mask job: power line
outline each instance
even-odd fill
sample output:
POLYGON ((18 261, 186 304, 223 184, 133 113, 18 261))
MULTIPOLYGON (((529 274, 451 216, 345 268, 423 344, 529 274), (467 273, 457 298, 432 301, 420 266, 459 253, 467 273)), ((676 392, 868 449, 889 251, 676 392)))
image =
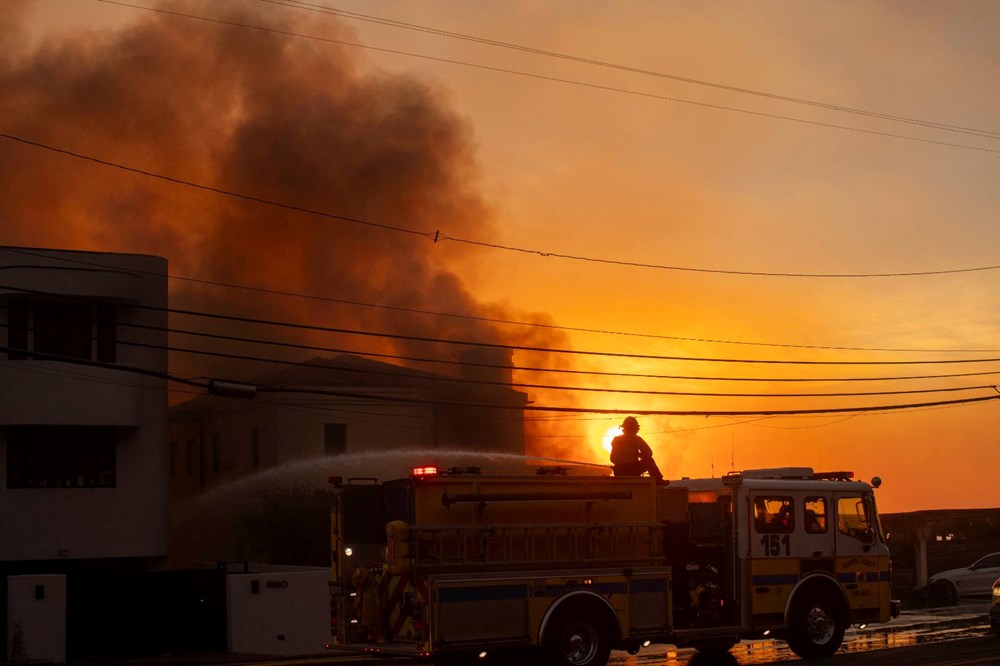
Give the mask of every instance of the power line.
MULTIPOLYGON (((77 380, 100 384, 161 392, 186 394, 196 396, 206 395, 204 393, 157 385, 153 386, 109 379, 65 371, 50 366, 45 368, 34 366, 30 364, 18 364, 16 371, 58 377, 67 377, 77 380)), ((127 370, 127 365, 120 368, 127 370)), ((167 381, 174 381, 172 378, 167 381)))
POLYGON ((283 35, 304 38, 329 43, 433 61, 558 83, 664 101, 676 102, 706 108, 721 110, 827 128, 943 146, 990 153, 1000 154, 1000 149, 995 149, 898 134, 763 112, 637 91, 619 87, 607 86, 521 71, 404 51, 309 35, 231 21, 108 0, 96 0, 102 3, 161 13, 174 16, 283 35))
MULTIPOLYGON (((733 340, 713 338, 678 336, 606 329, 587 328, 446 312, 374 303, 239 284, 173 274, 167 274, 168 279, 279 296, 299 298, 403 313, 452 318, 488 323, 513 325, 565 331, 688 342, 816 350, 910 353, 1000 353, 1000 349, 919 348, 906 348, 816 345, 733 340)), ((105 268, 114 268, 111 264, 55 256, 22 248, 0 247, 0 251, 83 265, 105 268)), ((162 278, 162 273, 132 269, 128 272, 162 278)))
POLYGON ((433 239, 435 233, 422 231, 344 216, 240 193, 169 176, 52 146, 1 132, 0 137, 19 142, 31 146, 48 150, 68 156, 89 161, 140 175, 221 195, 301 213, 333 219, 344 222, 391 231, 421 236, 433 239))
POLYGON ((966 127, 855 108, 742 87, 707 81, 584 57, 547 50, 401 21, 379 17, 297 0, 282 1, 276 0, 259 0, 270 4, 316 12, 340 17, 482 44, 611 69, 766 98, 880 119, 910 124, 928 128, 960 133, 987 138, 1000 139, 1000 132, 966 127))
MULTIPOLYGON (((871 361, 766 359, 730 358, 645 354, 545 347, 442 338, 317 325, 213 313, 195 310, 139 304, 132 307, 153 311, 248 324, 282 327, 290 329, 342 334, 425 343, 456 345, 472 348, 483 348, 513 351, 650 361, 669 361, 769 365, 846 366, 940 365, 1000 362, 1000 358, 922 359, 871 361)), ((56 296, 60 294, 0 283, 1 288, 37 295, 56 296)))
MULTIPOLYGON (((573 386, 421 375, 415 379, 527 389, 590 392, 686 397, 779 398, 855 397, 870 396, 905 395, 994 389, 992 384, 971 386, 922 389, 851 392, 772 393, 709 392, 624 389, 605 386, 573 386)), ((117 326, 228 341, 313 351, 420 361, 430 363, 438 362, 459 365, 464 364, 460 361, 408 357, 260 339, 122 322, 117 322, 117 326)), ((261 356, 236 354, 116 339, 117 344, 189 354, 215 356, 235 360, 274 363, 362 374, 398 377, 400 373, 394 371, 322 365, 311 362, 288 361, 261 356)), ((566 372, 562 369, 532 368, 472 363, 468 363, 476 367, 558 373, 566 372)), ((627 373, 612 373, 618 376, 637 379, 635 375, 627 373)), ((10 328, 10 324, 0 324, 0 328, 10 328)), ((578 370, 575 374, 595 374, 578 370)), ((47 334, 59 332, 46 330, 47 334)), ((1000 374, 999 370, 990 374, 1000 374)), ((766 377, 759 380, 769 381, 766 377)))
MULTIPOLYGON (((512 404, 417 398, 412 396, 403 397, 383 394, 357 393, 352 391, 263 386, 257 385, 256 392, 260 394, 295 394, 346 397, 360 400, 415 404, 507 410, 549 412, 648 416, 652 415, 673 416, 752 416, 756 415, 777 416, 816 414, 883 412, 917 408, 981 403, 1000 399, 1000 394, 982 397, 891 405, 832 408, 818 408, 783 410, 675 410, 618 409, 587 407, 549 406, 533 404, 512 404)), ((33 356, 44 359, 151 376, 207 389, 209 384, 170 375, 164 372, 39 352, 31 352, 33 356)), ((25 351, 0 345, 0 352, 20 354, 25 351)))
POLYGON ((550 258, 556 258, 627 267, 737 276, 799 278, 889 278, 945 275, 996 270, 1000 265, 985 266, 968 268, 884 273, 810 273, 745 271, 729 269, 702 268, 629 261, 560 253, 453 237, 443 233, 438 240, 448 240, 460 243, 550 258))
POLYGON ((153 370, 146 368, 109 363, 36 351, 27 351, 7 346, 0 346, 0 353, 15 354, 29 354, 33 357, 43 360, 59 361, 91 367, 111 369, 133 374, 152 377, 204 389, 209 388, 207 383, 172 375, 164 371, 153 370))
POLYGON ((924 407, 981 403, 1000 399, 1000 394, 991 396, 919 403, 857 407, 780 410, 629 410, 583 407, 544 406, 534 404, 522 405, 510 405, 415 399, 390 396, 376 396, 339 391, 329 391, 318 389, 280 388, 269 388, 263 387, 258 390, 262 393, 279 393, 317 395, 326 395, 384 400, 399 402, 413 402, 449 406, 459 406, 514 410, 555 412, 647 416, 694 416, 698 417, 721 416, 752 416, 756 415, 779 416, 790 415, 883 412, 924 407))
MULTIPOLYGON (((535 370, 541 372, 572 372, 576 374, 612 375, 638 379, 650 378, 701 381, 748 382, 786 383, 791 382, 858 382, 923 380, 1000 375, 1000 370, 965 373, 951 373, 931 375, 856 377, 734 377, 644 374, 640 373, 611 373, 595 371, 577 371, 557 369, 533 368, 508 368, 513 369, 535 370)), ((333 370, 369 374, 385 374, 398 377, 399 372, 387 372, 338 366, 323 366, 307 361, 294 361, 242 354, 195 349, 122 340, 117 340, 118 344, 168 351, 221 358, 232 360, 278 364, 316 369, 329 368, 333 370)), ((504 386, 511 386, 509 382, 489 382, 437 376, 441 380, 482 384, 498 384, 504 386)), ((944 391, 986 389, 995 387, 991 384, 985 386, 940 389, 944 391)), ((925 391, 915 390, 901 393, 919 393, 925 391)), ((879 394, 888 395, 894 392, 879 392, 871 395, 879 394)), ((487 366, 488 367, 509 369, 504 366, 487 366)), ((426 373, 421 373, 421 377, 435 379, 435 377, 426 377, 426 373)), ((29 351, 22 350, 17 353, 34 353, 29 351)), ((772 394, 761 394, 757 397, 765 397, 772 394)), ((611 389, 602 389, 606 392, 615 392, 611 389)), ((751 397, 757 394, 748 394, 742 397, 751 397)), ((844 395, 862 395, 858 393, 844 395)), ((533 386, 525 384, 519 386, 533 386)))
POLYGON ((431 232, 363 220, 235 192, 137 168, 0 132, 0 137, 34 147, 132 173, 225 196, 291 211, 379 229, 423 237, 435 243, 446 241, 537 256, 628 267, 711 274, 760 277, 811 278, 875 278, 933 276, 989 271, 1000 269, 1000 265, 993 265, 967 268, 885 273, 805 273, 748 271, 667 265, 575 255, 481 241, 453 236, 439 230, 431 232))
MULTIPOLYGON (((787 393, 756 393, 673 391, 617 388, 605 386, 575 386, 449 377, 422 373, 418 375, 402 375, 397 371, 356 368, 348 366, 318 364, 311 361, 293 361, 260 356, 195 349, 170 345, 162 345, 117 339, 116 344, 185 354, 198 355, 252 362, 261 362, 328 371, 392 377, 404 377, 418 381, 429 381, 524 389, 629 394, 634 395, 687 397, 768 398, 813 398, 903 395, 956 392, 994 389, 995 385, 985 385, 885 391, 787 393)), ((324 350, 324 348, 227 336, 221 336, 147 326, 135 326, 143 329, 166 331, 260 344, 324 350)), ((9 324, 0 324, 0 328, 9 328, 9 324)), ((21 353, 33 355, 32 351, 22 351, 21 353)))

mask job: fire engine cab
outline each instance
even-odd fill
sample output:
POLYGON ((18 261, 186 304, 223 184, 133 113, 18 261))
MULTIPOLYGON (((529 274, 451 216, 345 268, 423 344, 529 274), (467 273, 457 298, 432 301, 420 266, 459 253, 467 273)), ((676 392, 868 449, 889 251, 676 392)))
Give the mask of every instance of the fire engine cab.
POLYGON ((543 656, 547 665, 604 666, 613 648, 635 653, 652 644, 692 646, 704 651, 727 650, 742 638, 772 636, 785 639, 796 654, 807 659, 836 653, 848 625, 888 621, 899 613, 899 603, 890 601, 889 554, 878 520, 872 484, 852 480, 849 472, 819 473, 804 467, 752 470, 709 479, 680 479, 663 485, 645 477, 575 476, 569 475, 485 476, 476 469, 417 469, 411 477, 381 483, 373 479, 335 480, 332 517, 331 646, 338 649, 431 658, 437 663, 472 663, 509 650, 543 656))

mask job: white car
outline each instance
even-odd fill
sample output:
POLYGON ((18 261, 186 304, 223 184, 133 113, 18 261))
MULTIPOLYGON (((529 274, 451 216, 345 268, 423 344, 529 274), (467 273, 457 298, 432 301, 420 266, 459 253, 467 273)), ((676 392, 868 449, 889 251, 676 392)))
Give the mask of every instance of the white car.
POLYGON ((954 604, 959 597, 974 596, 989 597, 992 592, 993 583, 1000 577, 1000 552, 987 555, 979 559, 968 567, 947 570, 935 574, 928 579, 928 589, 931 600, 945 604, 954 604))

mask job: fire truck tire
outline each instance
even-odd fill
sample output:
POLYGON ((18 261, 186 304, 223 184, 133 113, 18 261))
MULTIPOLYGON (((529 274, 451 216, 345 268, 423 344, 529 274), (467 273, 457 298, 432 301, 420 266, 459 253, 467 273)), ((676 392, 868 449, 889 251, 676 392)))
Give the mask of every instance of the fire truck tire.
POLYGON ((545 633, 543 648, 546 666, 605 666, 610 656, 611 642, 611 634, 606 615, 591 604, 562 608, 552 617, 545 633))
POLYGON ((839 648, 842 643, 847 624, 847 614, 841 601, 824 589, 808 590, 800 599, 796 600, 790 614, 790 622, 787 633, 786 639, 791 650, 802 659, 824 658, 833 655, 839 648))

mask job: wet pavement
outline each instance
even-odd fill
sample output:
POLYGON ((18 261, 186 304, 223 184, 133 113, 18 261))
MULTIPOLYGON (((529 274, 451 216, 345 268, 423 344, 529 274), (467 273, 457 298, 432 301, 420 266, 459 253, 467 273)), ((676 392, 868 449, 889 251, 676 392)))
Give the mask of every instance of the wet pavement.
MULTIPOLYGON (((991 601, 963 601, 951 607, 904 611, 900 617, 884 625, 872 624, 863 629, 852 627, 848 629, 843 646, 838 654, 858 654, 870 651, 979 637, 991 635, 987 616, 991 601)), ((334 656, 330 653, 303 657, 271 657, 259 655, 189 653, 140 658, 105 659, 88 663, 78 662, 72 666, 123 666, 127 665, 240 666, 273 666, 297 664, 359 664, 400 663, 405 660, 384 660, 368 657, 361 659, 345 656, 334 656)), ((633 656, 623 651, 613 652, 609 664, 616 666, 707 666, 704 656, 700 659, 696 650, 653 646, 633 656)), ((725 662, 731 665, 756 665, 798 660, 783 641, 769 639, 743 640, 731 650, 732 659, 725 662)))
MULTIPOLYGON (((903 611, 900 617, 886 624, 872 624, 863 629, 852 627, 846 632, 843 646, 838 654, 853 653, 985 636, 990 633, 987 615, 991 604, 989 600, 961 600, 958 606, 903 611)), ((614 652, 609 663, 615 666, 695 666, 700 663, 695 649, 669 649, 652 647, 645 649, 633 657, 624 652, 614 652)), ((783 641, 770 639, 743 640, 731 650, 734 664, 746 665, 799 660, 783 641)))

